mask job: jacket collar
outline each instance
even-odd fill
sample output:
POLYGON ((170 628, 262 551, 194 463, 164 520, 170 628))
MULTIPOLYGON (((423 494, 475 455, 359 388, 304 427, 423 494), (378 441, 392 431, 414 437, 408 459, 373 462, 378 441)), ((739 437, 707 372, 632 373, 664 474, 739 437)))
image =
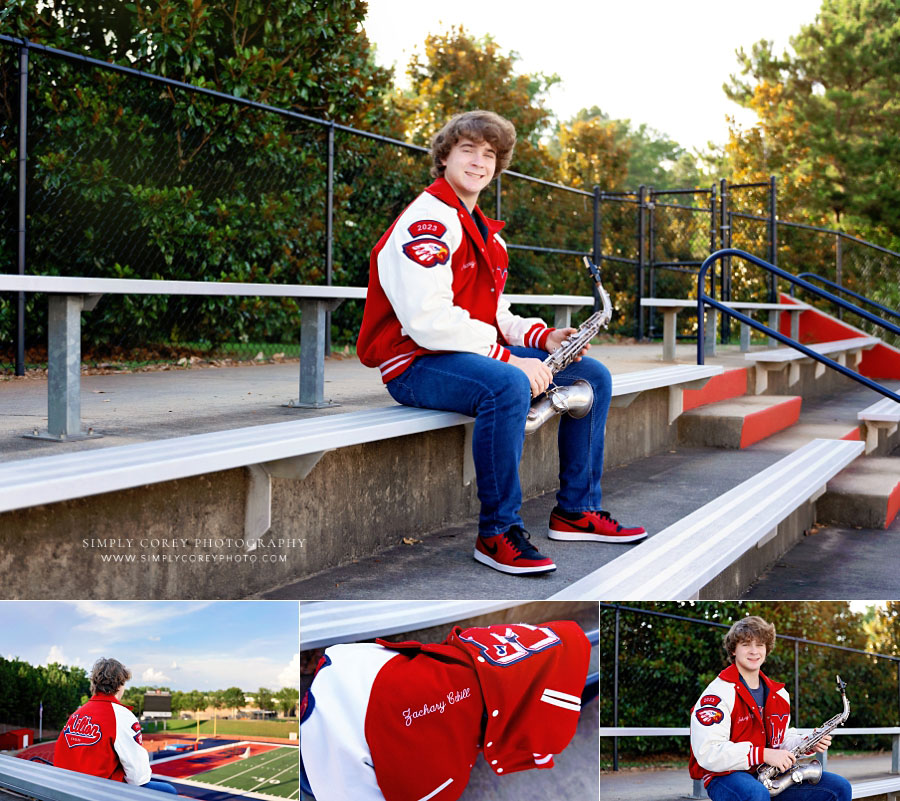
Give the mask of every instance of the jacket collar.
MULTIPOLYGON (((462 218, 464 229, 478 242, 482 239, 466 207, 459 198, 447 180, 440 176, 431 185, 427 187, 425 191, 452 207, 463 212, 462 218)), ((505 222, 488 218, 476 204, 472 214, 478 214, 486 225, 491 237, 505 227, 505 222)))
POLYGON ((122 702, 117 699, 114 695, 110 695, 99 693, 95 693, 90 699, 90 701, 103 701, 125 706, 122 702))
MULTIPOLYGON (((740 680, 740 674, 737 668, 736 664, 732 663, 719 674, 719 678, 732 683, 736 685, 736 692, 755 714, 757 707, 748 690, 740 680)), ((771 680, 760 670, 760 679, 768 687, 767 704, 768 707, 768 699, 771 699, 775 693, 784 688, 785 684, 771 680)))

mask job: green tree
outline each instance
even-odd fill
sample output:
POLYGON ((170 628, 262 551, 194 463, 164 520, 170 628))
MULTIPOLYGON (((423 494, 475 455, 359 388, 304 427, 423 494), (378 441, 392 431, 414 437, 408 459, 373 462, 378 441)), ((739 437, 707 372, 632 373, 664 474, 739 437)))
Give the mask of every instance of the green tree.
POLYGON ((792 50, 777 56, 768 40, 757 43, 748 54, 740 50, 741 76, 733 76, 725 88, 729 97, 757 113, 760 122, 748 131, 733 131, 730 149, 739 181, 746 173, 779 172, 788 186, 796 185, 797 192, 790 207, 811 220, 827 219, 834 227, 851 227, 867 238, 897 242, 900 229, 900 191, 896 179, 900 158, 900 59, 900 2, 896 0, 825 0, 816 19, 791 39, 792 50))
POLYGON ((517 133, 516 153, 512 169, 538 176, 550 177, 552 166, 539 141, 550 125, 551 111, 544 105, 547 90, 560 80, 556 75, 518 74, 514 68, 519 56, 514 52, 506 52, 490 35, 479 40, 460 26, 443 33, 429 35, 424 42, 424 56, 415 55, 410 61, 407 72, 411 83, 410 90, 396 96, 408 137, 417 144, 427 144, 440 127, 455 114, 471 109, 488 109, 506 117, 515 125, 517 133))
POLYGON ((299 700, 299 689, 291 687, 286 687, 277 691, 274 696, 279 710, 284 717, 289 717, 295 715, 299 700))
MULTIPOLYGON (((326 127, 55 59, 33 56, 29 203, 31 227, 44 235, 30 238, 29 262, 34 273, 293 283, 323 280, 326 127)), ((390 86, 389 73, 375 65, 362 26, 365 2, 266 0, 177 3, 161 0, 132 4, 21 1, 0 21, 0 32, 105 59, 114 56, 127 65, 236 96, 362 128, 396 132, 395 117, 384 99, 390 86), (98 12, 108 5, 116 6, 113 15, 98 12)), ((128 347, 149 343, 295 340, 299 307, 290 300, 147 298, 106 299, 85 321, 85 342, 114 342, 128 347)), ((0 125, 0 191, 3 220, 12 226, 15 191, 17 79, 13 48, 3 48, 0 63, 0 104, 11 111, 0 125)), ((29 313, 29 339, 43 341, 43 314, 29 313)), ((350 163, 362 143, 356 137, 341 143, 341 157, 350 163)), ((13 258, 14 239, 0 239, 0 257, 13 258)), ((0 308, 0 330, 8 330, 12 314, 8 305, 0 308)))
POLYGON ((238 709, 244 705, 245 701, 245 694, 240 688, 234 687, 231 687, 224 690, 222 698, 225 707, 232 709, 236 717, 238 709))
POLYGON ((274 700, 274 696, 271 690, 261 687, 256 694, 255 701, 255 706, 259 709, 265 711, 270 711, 274 709, 275 705, 274 700))

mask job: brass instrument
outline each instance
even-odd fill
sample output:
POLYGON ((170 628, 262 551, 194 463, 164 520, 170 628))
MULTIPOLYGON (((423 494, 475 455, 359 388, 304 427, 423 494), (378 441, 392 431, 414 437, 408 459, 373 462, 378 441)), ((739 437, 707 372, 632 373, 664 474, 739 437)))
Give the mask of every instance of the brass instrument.
MULTIPOLYGON (((815 784, 820 780, 822 773, 822 763, 813 759, 802 763, 798 762, 785 771, 780 773, 776 767, 766 764, 759 767, 757 771, 757 778, 768 789, 770 796, 774 797, 793 784, 804 782, 815 784)), ((843 711, 808 734, 790 752, 796 757, 808 754, 826 735, 845 722, 849 715, 849 704, 845 694, 846 683, 837 675, 837 689, 841 694, 843 702, 843 711)))
MULTIPOLYGON (((569 386, 559 387, 552 383, 545 392, 533 400, 526 419, 525 434, 531 434, 555 415, 567 413, 576 419, 586 416, 593 405, 593 389, 587 381, 579 379, 569 386)), ((585 256, 583 261, 596 283, 602 307, 581 324, 577 331, 562 343, 560 347, 543 360, 554 375, 574 362, 585 346, 596 336, 600 329, 607 326, 612 314, 611 301, 601 282, 598 268, 585 256)))

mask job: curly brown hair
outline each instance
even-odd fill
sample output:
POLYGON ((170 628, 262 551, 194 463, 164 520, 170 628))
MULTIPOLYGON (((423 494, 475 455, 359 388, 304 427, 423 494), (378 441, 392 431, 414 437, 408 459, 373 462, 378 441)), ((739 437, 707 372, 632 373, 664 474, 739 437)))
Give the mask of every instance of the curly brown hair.
POLYGON ((111 658, 100 658, 94 664, 90 678, 91 694, 114 695, 131 677, 131 672, 120 662, 111 658))
POLYGON ((723 638, 723 645, 731 662, 734 662, 736 646, 740 643, 755 641, 765 644, 767 657, 774 647, 776 634, 774 625, 767 622, 759 616, 748 616, 735 622, 723 638))
POLYGON ((436 178, 444 175, 445 168, 444 161, 454 146, 463 138, 468 138, 475 142, 488 142, 497 153, 497 162, 494 177, 507 169, 511 161, 516 141, 515 127, 508 120, 493 112, 484 110, 474 110, 458 114, 451 118, 432 139, 430 151, 432 159, 431 175, 436 178))

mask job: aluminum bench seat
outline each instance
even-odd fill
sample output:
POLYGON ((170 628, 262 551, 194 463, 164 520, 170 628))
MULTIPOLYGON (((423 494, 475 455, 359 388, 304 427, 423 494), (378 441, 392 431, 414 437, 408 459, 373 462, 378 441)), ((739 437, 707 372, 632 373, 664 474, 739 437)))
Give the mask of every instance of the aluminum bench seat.
MULTIPOLYGON (((686 309, 697 309, 697 299, 641 298, 640 305, 645 308, 659 308, 663 314, 663 361, 674 361, 677 332, 677 314, 686 309)), ((799 331, 799 314, 811 307, 802 303, 771 303, 731 301, 723 303, 730 308, 749 311, 766 309, 769 313, 769 327, 778 329, 780 312, 788 312, 791 317, 791 335, 795 340, 799 331)), ((706 326, 706 351, 711 355, 715 354, 715 339, 717 310, 709 307, 706 312, 709 321, 706 326)), ((748 324, 740 323, 740 345, 742 352, 750 349, 750 333, 748 324)), ((775 345, 774 340, 770 338, 770 345, 775 345)))
MULTIPOLYGON (((760 394, 765 391, 768 385, 768 372, 780 372, 787 366, 789 370, 789 385, 793 386, 799 381, 801 364, 809 363, 814 360, 802 352, 790 347, 745 353, 745 359, 754 363, 756 375, 755 394, 760 394)), ((873 347, 881 342, 880 338, 864 336, 829 342, 806 345, 810 350, 824 356, 833 356, 838 363, 855 371, 863 351, 873 347)), ((818 378, 825 373, 826 365, 820 362, 816 362, 815 378, 818 378)))
POLYGON ((864 425, 866 434, 866 452, 870 453, 878 447, 878 431, 882 429, 886 430, 888 436, 892 435, 897 429, 900 422, 900 404, 889 398, 884 398, 857 413, 857 419, 864 425))
POLYGON ((173 798, 172 794, 68 770, 16 757, 0 754, 0 789, 4 789, 38 801, 160 801, 173 798))
POLYGON ((586 576, 555 595, 552 599, 641 600, 673 600, 696 599, 704 587, 749 551, 767 542, 776 534, 778 525, 805 502, 819 497, 825 490, 826 483, 862 453, 865 444, 857 441, 816 439, 586 576))

